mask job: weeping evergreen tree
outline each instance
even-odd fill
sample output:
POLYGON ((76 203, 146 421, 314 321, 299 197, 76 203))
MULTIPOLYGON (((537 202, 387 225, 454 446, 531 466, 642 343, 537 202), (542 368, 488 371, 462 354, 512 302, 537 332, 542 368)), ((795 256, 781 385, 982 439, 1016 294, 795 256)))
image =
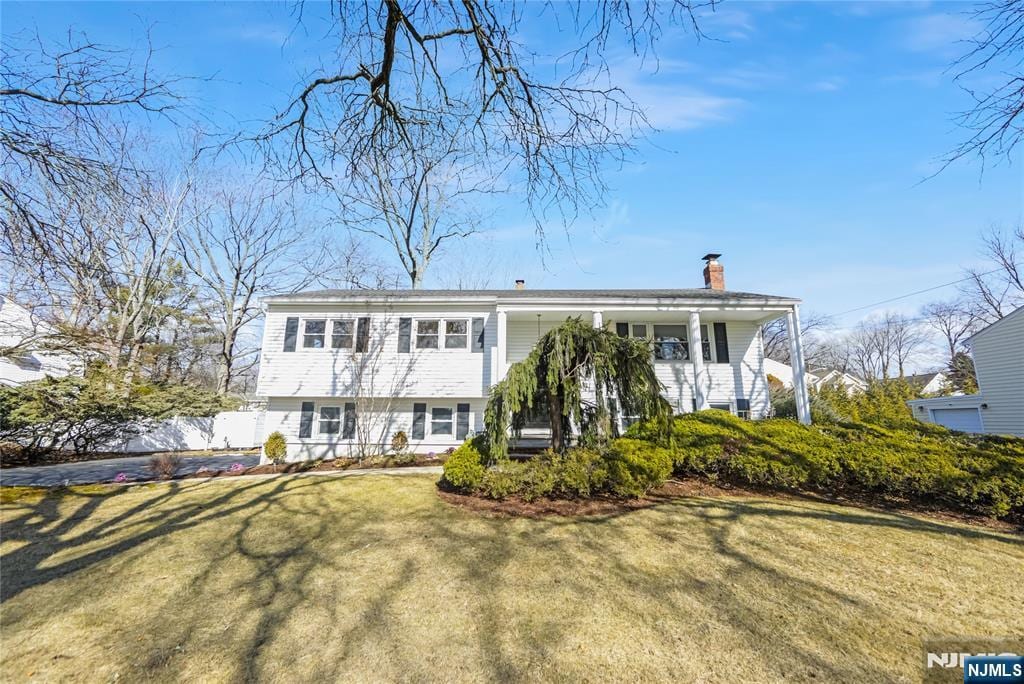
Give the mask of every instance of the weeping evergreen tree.
POLYGON ((649 346, 644 341, 620 337, 609 330, 595 328, 578 318, 571 318, 542 336, 526 359, 512 365, 504 379, 492 388, 485 414, 485 425, 491 458, 503 458, 508 454, 509 432, 519 433, 528 417, 541 408, 546 409, 552 437, 552 447, 558 452, 565 452, 572 434, 578 434, 581 443, 600 446, 612 436, 609 400, 614 397, 621 412, 644 420, 654 418, 668 431, 671 409, 661 395, 662 386, 655 375, 649 346))

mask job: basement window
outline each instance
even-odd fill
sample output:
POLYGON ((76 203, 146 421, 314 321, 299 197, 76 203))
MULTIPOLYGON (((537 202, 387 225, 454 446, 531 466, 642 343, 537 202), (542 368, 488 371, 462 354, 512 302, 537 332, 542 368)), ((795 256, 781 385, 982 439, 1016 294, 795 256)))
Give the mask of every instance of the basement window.
POLYGON ((431 434, 453 435, 453 410, 450 408, 435 408, 431 408, 431 434))

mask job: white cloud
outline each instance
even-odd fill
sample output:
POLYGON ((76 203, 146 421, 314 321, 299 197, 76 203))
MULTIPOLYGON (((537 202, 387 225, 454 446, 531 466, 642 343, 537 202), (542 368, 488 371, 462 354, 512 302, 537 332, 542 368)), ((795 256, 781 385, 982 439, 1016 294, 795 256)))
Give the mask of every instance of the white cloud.
POLYGON ((815 82, 810 85, 810 90, 817 92, 834 92, 840 90, 845 83, 845 79, 838 77, 830 77, 815 82))
POLYGON ((938 13, 917 17, 908 21, 902 34, 903 45, 909 50, 917 52, 936 52, 944 55, 955 54, 964 50, 960 42, 976 34, 980 28, 976 21, 962 14, 950 13, 938 13))
POLYGON ((731 9, 715 9, 698 14, 697 20, 702 32, 712 38, 719 39, 727 38, 732 39, 745 39, 755 32, 756 28, 751 14, 743 10, 731 9))

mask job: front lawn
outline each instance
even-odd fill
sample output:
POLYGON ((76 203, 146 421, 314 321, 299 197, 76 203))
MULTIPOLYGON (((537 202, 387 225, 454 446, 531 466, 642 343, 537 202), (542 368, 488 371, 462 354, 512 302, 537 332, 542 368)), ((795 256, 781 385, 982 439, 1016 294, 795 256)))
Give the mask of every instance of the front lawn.
POLYGON ((922 638, 946 635, 1023 635, 1018 593, 1024 578, 1024 539, 983 529, 814 502, 757 497, 683 498, 614 516, 540 519, 484 517, 440 501, 433 476, 399 474, 345 478, 307 477, 163 484, 9 497, 2 507, 0 648, 4 681, 242 681, 522 680, 919 681, 922 638))

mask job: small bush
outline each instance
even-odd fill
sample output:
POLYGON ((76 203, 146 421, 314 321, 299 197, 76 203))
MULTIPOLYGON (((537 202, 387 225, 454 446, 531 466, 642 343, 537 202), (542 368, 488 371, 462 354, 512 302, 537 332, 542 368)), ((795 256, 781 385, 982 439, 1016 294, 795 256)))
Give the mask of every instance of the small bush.
POLYGON ((610 492, 619 496, 630 497, 641 497, 651 490, 663 484, 671 474, 673 465, 671 453, 666 449, 642 440, 623 438, 612 441, 606 460, 608 477, 607 486, 610 492))
POLYGON ((479 489, 483 481, 486 469, 483 464, 483 455, 478 447, 479 438, 472 438, 460 445, 445 461, 443 465, 443 481, 455 488, 464 491, 471 492, 479 489))
POLYGON ((175 454, 158 454, 151 457, 147 467, 158 479, 171 479, 179 470, 182 464, 182 458, 175 454))
POLYGON ((282 433, 275 431, 269 435, 264 445, 263 450, 264 456, 274 463, 278 464, 284 461, 287 455, 287 445, 284 437, 282 433))
POLYGON ((391 442, 391 450, 397 455, 402 455, 408 450, 409 442, 406 432, 399 430, 393 436, 391 442))

